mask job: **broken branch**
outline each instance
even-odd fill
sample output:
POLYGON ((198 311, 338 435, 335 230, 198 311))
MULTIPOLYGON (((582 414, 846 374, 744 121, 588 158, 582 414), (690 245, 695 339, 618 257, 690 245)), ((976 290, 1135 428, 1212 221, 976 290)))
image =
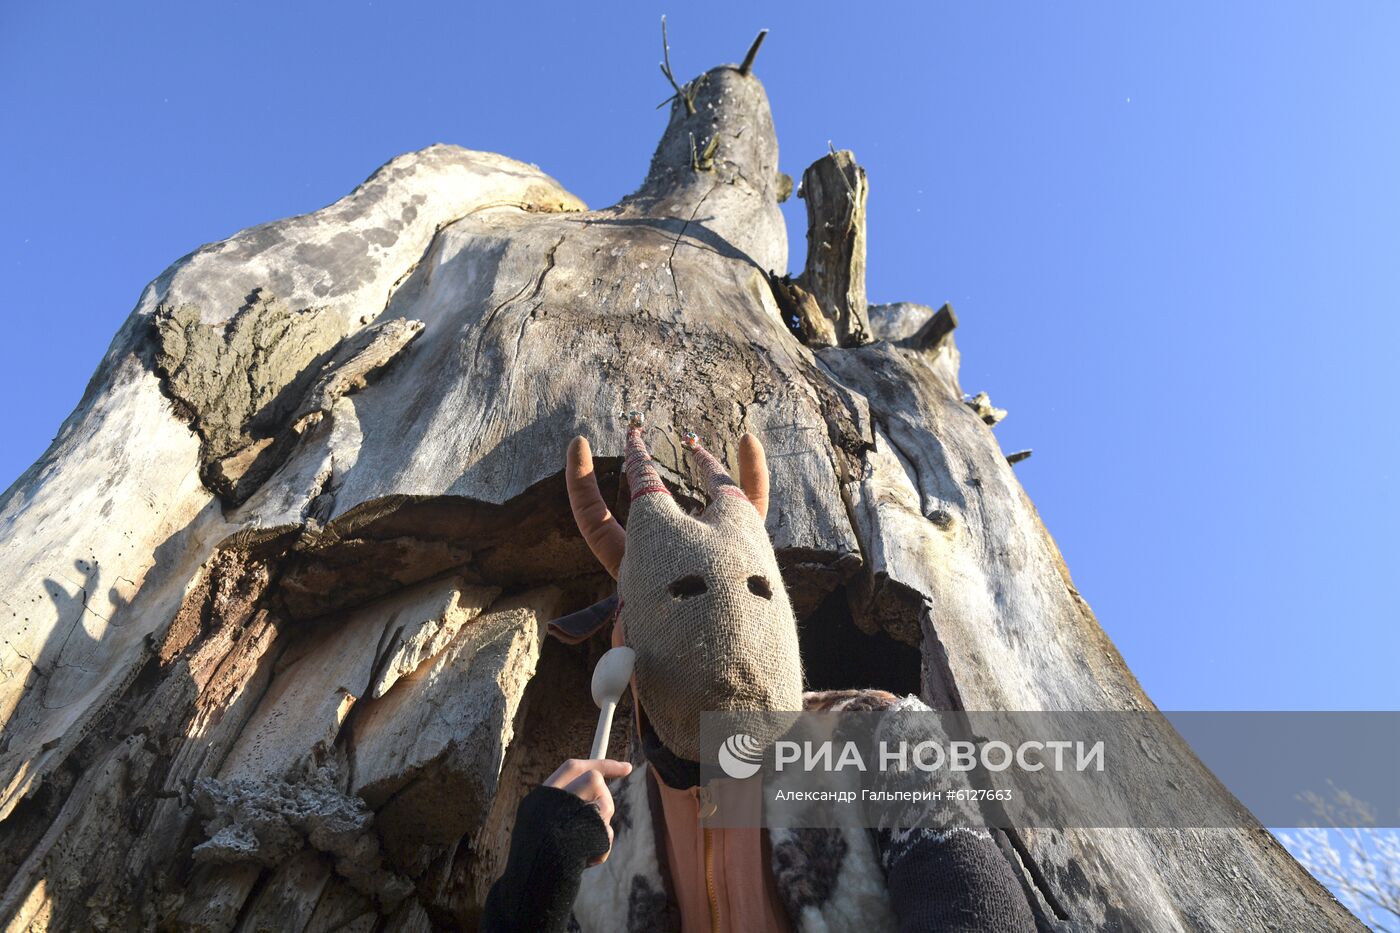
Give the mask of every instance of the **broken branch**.
POLYGON ((696 111, 692 94, 687 94, 681 85, 675 79, 669 60, 669 46, 666 27, 666 18, 663 14, 661 18, 661 23, 663 42, 663 61, 660 66, 663 74, 676 92, 672 97, 662 103, 664 104, 679 97, 685 104, 688 114, 694 115, 696 111))
POLYGON ((768 33, 768 29, 761 29, 747 52, 739 69, 740 73, 745 76, 750 75, 755 58, 762 44, 768 33))

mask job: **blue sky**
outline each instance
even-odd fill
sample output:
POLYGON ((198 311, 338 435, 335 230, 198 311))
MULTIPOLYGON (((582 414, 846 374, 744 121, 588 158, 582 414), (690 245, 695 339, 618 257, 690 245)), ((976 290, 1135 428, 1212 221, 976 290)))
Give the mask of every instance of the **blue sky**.
MULTIPOLYGON (((3 433, 0 484, 8 484, 44 449, 146 282, 183 253, 252 224, 318 208, 341 196, 392 155, 443 140, 536 162, 595 207, 611 203, 638 184, 664 121, 658 18, 668 11, 673 65, 683 77, 741 56, 759 27, 773 30, 756 65, 774 104, 784 169, 795 177, 831 143, 854 151, 870 173, 870 297, 956 305, 965 384, 1012 412, 998 429, 1004 448, 1036 451, 1016 469, 1065 553, 1078 585, 1152 697, 1165 709, 1400 708, 1400 624, 1392 594, 1400 516, 1394 489, 1400 235, 1400 7, 1390 3, 946 4, 835 6, 711 2, 676 6, 378 3, 6 4, 0 8, 0 173, 8 182, 0 225, 3 433)), ((805 224, 795 199, 787 213, 798 266, 805 224)))

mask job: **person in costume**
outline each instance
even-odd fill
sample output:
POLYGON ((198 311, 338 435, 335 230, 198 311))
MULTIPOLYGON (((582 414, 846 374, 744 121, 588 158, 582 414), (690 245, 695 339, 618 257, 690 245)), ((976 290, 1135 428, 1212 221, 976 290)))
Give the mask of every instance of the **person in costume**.
POLYGON ((1021 884, 991 835, 972 821, 939 829, 846 827, 827 829, 708 828, 704 823, 715 803, 699 779, 699 713, 928 709, 918 699, 870 689, 804 693, 796 621, 764 523, 769 497, 765 454, 757 438, 746 433, 739 444, 740 486, 692 434, 683 441, 707 482, 709 502, 697 516, 685 513, 660 479, 643 440, 642 416, 630 412, 624 468, 632 497, 626 530, 612 516, 599 491, 586 438, 576 438, 568 448, 566 478, 574 518, 591 551, 618 582, 618 596, 550 625, 555 634, 576 643, 611 622, 613 643, 636 651, 632 689, 641 764, 601 760, 568 761, 519 804, 506 870, 488 894, 481 928, 488 931, 841 931, 987 931, 1027 933, 1037 928, 1021 884))

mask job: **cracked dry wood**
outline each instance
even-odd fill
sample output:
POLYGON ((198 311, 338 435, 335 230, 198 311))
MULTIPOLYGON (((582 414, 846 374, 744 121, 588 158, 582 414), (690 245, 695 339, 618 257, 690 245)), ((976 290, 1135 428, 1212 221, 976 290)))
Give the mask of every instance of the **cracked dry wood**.
POLYGON ((355 718, 348 742, 353 759, 351 789, 380 814, 381 834, 392 848, 403 853, 423 845, 448 845, 481 828, 496 792, 496 782, 514 734, 513 724, 527 685, 535 670, 546 622, 556 617, 562 605, 558 588, 544 587, 499 602, 469 625, 429 661, 400 679, 395 687, 355 718))
MULTIPOLYGON (((515 801, 589 738, 588 667, 603 645, 539 645, 543 620, 598 599, 608 585, 574 531, 560 477, 564 445, 577 432, 591 437, 605 494, 625 520, 618 475, 622 410, 645 409, 660 473, 691 501, 699 488, 674 438, 695 429, 732 465, 737 437, 750 429, 766 443, 774 493, 768 521, 809 649, 827 641, 913 650, 845 630, 881 631, 921 650, 926 698, 992 708, 1142 708, 1150 705, 1084 604, 986 424, 961 401, 952 314, 913 304, 864 307, 863 227, 811 290, 830 298, 835 325, 807 306, 801 335, 784 320, 787 240, 778 202, 786 194, 768 102, 757 78, 727 65, 692 83, 694 111, 676 101, 643 185, 616 205, 592 212, 537 169, 499 156, 440 145, 395 159, 330 208, 247 230, 183 258, 148 286, 52 447, 0 500, 0 915, 8 929, 411 930, 472 923, 505 854, 515 801)), ((1085 930, 1353 929, 1347 916, 1261 829, 1211 833, 1025 832, 1007 840, 1048 924, 1056 914, 1085 930)), ((883 660, 809 650, 812 677, 838 684, 846 667, 880 672, 883 660)), ((816 167, 805 184, 815 219, 863 206, 863 196, 832 201, 816 167)))

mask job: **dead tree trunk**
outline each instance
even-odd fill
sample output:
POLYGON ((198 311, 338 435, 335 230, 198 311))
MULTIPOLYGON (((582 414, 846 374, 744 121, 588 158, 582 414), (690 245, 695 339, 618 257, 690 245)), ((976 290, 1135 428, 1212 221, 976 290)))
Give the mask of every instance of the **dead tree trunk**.
MULTIPOLYGON (((904 305, 864 308, 864 174, 848 155, 823 158, 805 178, 816 254, 797 283, 783 282, 788 262, 776 141, 764 88, 747 70, 726 65, 681 88, 643 186, 616 206, 591 211, 538 169, 496 155, 440 145, 394 159, 342 200, 318 212, 252 228, 183 258, 149 284, 51 448, 0 500, 0 619, 0 914, 10 929, 411 930, 471 921, 500 864, 516 799, 589 736, 586 679, 593 647, 542 643, 543 622, 595 600, 609 589, 572 527, 560 473, 566 441, 588 434, 615 495, 623 410, 647 411, 662 472, 683 492, 698 488, 669 436, 695 429, 721 454, 747 429, 766 442, 775 495, 768 521, 803 626, 807 668, 814 686, 880 685, 966 709, 1148 709, 1151 705, 1097 624, 983 419, 962 401, 951 311, 904 305)), ((1355 922, 1260 829, 1233 831, 1024 831, 1005 846, 1048 930, 1238 930, 1355 928, 1355 922)))

